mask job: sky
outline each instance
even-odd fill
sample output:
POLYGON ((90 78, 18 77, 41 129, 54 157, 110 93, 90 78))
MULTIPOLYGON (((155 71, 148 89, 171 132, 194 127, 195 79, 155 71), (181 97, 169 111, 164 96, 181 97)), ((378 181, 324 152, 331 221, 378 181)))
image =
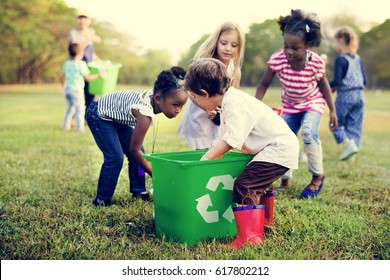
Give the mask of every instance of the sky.
POLYGON ((101 21, 106 21, 114 24, 118 31, 131 35, 139 47, 145 49, 161 49, 168 50, 172 56, 176 60, 205 34, 210 34, 222 23, 229 20, 238 23, 246 33, 250 25, 254 23, 260 23, 267 19, 288 15, 291 9, 300 9, 317 14, 320 20, 328 18, 335 14, 345 13, 349 15, 353 15, 362 20, 369 22, 382 23, 385 19, 390 18, 390 2, 386 0, 371 0, 367 1, 351 0, 232 0, 110 0, 103 1, 88 0, 65 0, 69 7, 73 7, 80 11, 89 13, 92 18, 101 21))

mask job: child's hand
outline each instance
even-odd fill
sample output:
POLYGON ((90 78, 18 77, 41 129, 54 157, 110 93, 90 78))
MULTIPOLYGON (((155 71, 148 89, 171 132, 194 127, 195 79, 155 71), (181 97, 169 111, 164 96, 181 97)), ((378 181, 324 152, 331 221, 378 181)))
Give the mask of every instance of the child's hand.
POLYGON ((60 91, 64 96, 65 94, 65 88, 63 85, 60 90, 60 91))
POLYGON ((338 120, 336 115, 335 112, 330 112, 329 128, 332 132, 333 131, 338 127, 338 120))
POLYGON ((106 78, 107 75, 106 75, 105 71, 101 71, 100 73, 99 71, 99 78, 106 78))
POLYGON ((211 111, 207 111, 207 115, 210 120, 214 119, 217 114, 217 111, 215 110, 211 111))
POLYGON ((215 118, 218 112, 219 113, 221 112, 221 108, 219 107, 218 106, 215 110, 211 111, 207 111, 208 118, 211 120, 215 118))

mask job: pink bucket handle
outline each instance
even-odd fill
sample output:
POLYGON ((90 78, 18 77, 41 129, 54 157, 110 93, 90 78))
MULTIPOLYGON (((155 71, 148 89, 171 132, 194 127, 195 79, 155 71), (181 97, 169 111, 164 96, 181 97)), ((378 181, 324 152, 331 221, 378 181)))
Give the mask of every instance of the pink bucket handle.
POLYGON ((248 196, 244 196, 242 200, 242 205, 246 205, 244 203, 245 199, 249 198, 252 202, 252 205, 256 205, 252 197, 248 196))

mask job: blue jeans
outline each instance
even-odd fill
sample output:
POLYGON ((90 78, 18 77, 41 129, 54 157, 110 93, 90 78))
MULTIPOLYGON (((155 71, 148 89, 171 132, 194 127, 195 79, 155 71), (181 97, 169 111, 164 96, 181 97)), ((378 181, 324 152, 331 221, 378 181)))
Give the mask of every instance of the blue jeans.
POLYGON ((71 121, 74 115, 76 122, 77 130, 81 132, 82 131, 84 131, 84 117, 85 113, 84 104, 84 98, 83 93, 82 91, 78 91, 72 90, 67 88, 65 94, 67 104, 67 108, 65 114, 63 124, 63 128, 67 130, 70 129, 71 125, 71 121))
MULTIPOLYGON (((304 150, 307 155, 308 159, 308 166, 309 172, 316 176, 323 175, 323 159, 321 142, 319 138, 318 130, 322 115, 315 112, 307 111, 295 114, 283 114, 283 118, 294 133, 298 136, 298 131, 302 128, 301 134, 304 146, 304 150)), ((290 169, 282 178, 284 179, 288 179, 292 177, 292 173, 290 169)))
MULTIPOLYGON (((110 121, 101 119, 97 113, 98 105, 97 101, 93 101, 89 107, 86 114, 86 118, 88 125, 99 148, 102 152, 104 157, 104 161, 102 165, 99 177, 97 189, 97 194, 96 198, 109 202, 110 202, 113 196, 121 170, 123 165, 124 155, 126 155, 128 162, 128 171, 130 183, 130 192, 137 194, 146 191, 145 184, 145 174, 142 169, 134 160, 130 153, 130 144, 133 131, 133 128, 110 121)), ((144 151, 143 146, 141 151, 144 151)))

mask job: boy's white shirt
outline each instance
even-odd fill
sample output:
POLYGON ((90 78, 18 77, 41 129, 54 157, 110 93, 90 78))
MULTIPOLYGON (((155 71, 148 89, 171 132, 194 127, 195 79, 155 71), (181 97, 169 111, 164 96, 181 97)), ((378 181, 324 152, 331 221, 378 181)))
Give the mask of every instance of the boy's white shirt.
POLYGON ((231 147, 245 153, 254 154, 253 161, 260 161, 274 163, 284 166, 291 169, 298 169, 299 145, 297 137, 291 130, 284 120, 269 107, 259 100, 252 96, 244 92, 233 87, 230 87, 223 97, 221 107, 222 111, 221 116, 221 123, 219 128, 217 141, 223 140, 231 147))

